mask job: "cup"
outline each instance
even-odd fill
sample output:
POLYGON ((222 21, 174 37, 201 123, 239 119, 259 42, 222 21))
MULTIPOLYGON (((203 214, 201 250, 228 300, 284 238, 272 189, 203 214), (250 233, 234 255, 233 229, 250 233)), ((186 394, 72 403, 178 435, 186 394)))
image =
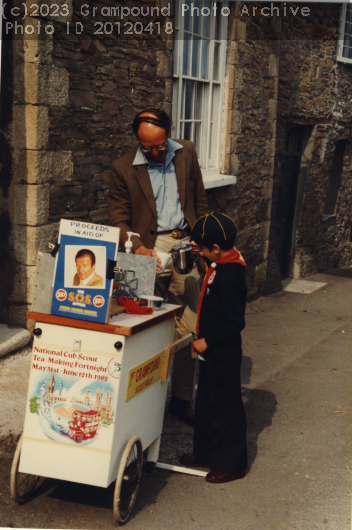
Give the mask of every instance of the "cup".
POLYGON ((165 269, 170 259, 170 254, 162 252, 157 252, 158 257, 160 258, 162 267, 160 271, 157 272, 159 273, 164 272, 165 269))
POLYGON ((163 298, 161 297, 156 296, 152 295, 148 296, 146 295, 140 297, 140 305, 153 308, 153 310, 160 310, 161 307, 163 302, 163 298))

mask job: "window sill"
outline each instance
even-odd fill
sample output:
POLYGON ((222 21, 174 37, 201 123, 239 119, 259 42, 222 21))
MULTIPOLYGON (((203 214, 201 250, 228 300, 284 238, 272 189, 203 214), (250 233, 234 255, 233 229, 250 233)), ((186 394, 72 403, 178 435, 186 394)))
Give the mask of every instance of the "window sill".
POLYGON ((322 217, 322 221, 325 221, 329 219, 336 218, 336 214, 323 214, 322 217))
POLYGON ((339 56, 337 56, 336 59, 337 62, 339 62, 347 64, 352 64, 352 60, 351 58, 347 58, 339 56))
POLYGON ((236 184, 237 180, 236 176, 230 175, 226 175, 220 174, 218 170, 202 170, 203 181, 205 189, 211 189, 223 186, 227 186, 229 185, 236 184))

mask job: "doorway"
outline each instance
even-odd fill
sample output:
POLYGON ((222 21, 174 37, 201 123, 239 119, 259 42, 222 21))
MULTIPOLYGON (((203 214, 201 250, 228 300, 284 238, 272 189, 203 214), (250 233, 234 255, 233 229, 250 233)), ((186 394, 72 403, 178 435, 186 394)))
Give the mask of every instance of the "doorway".
POLYGON ((289 276, 294 252, 293 235, 298 228, 298 222, 303 200, 306 177, 310 161, 310 157, 306 151, 313 127, 307 126, 293 125, 289 126, 286 134, 285 149, 282 154, 281 167, 276 215, 275 246, 275 252, 278 262, 281 279, 285 279, 289 276), (305 159, 302 164, 302 153, 305 152, 305 159))

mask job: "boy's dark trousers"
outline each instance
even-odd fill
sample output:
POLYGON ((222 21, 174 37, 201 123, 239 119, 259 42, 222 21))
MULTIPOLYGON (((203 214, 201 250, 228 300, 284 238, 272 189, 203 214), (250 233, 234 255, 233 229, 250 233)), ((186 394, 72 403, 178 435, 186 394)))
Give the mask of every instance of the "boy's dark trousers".
POLYGON ((197 391, 193 454, 204 462, 208 462, 212 471, 219 471, 233 473, 243 472, 247 466, 246 427, 246 417, 241 395, 241 387, 240 372, 242 356, 241 345, 241 337, 239 336, 235 343, 227 344, 204 351, 205 361, 199 361, 199 378, 197 391))

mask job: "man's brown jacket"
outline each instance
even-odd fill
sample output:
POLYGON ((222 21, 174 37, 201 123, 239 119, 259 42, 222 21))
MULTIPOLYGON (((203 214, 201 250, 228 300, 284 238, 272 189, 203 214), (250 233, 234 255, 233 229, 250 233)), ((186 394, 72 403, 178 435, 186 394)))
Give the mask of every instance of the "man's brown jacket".
MULTIPOLYGON (((108 199, 110 224, 120 228, 120 244, 124 244, 127 238, 126 231, 132 231, 140 234, 140 238, 134 236, 132 239, 133 243, 133 253, 139 246, 143 245, 147 248, 154 248, 157 229, 157 213, 152 186, 146 165, 132 165, 138 148, 136 148, 113 162, 109 186, 109 194, 108 199)), ((173 161, 175 168, 181 205, 186 220, 191 229, 199 217, 208 213, 208 208, 201 173, 195 148, 192 142, 185 140, 175 140, 184 147, 176 151, 173 161)))

